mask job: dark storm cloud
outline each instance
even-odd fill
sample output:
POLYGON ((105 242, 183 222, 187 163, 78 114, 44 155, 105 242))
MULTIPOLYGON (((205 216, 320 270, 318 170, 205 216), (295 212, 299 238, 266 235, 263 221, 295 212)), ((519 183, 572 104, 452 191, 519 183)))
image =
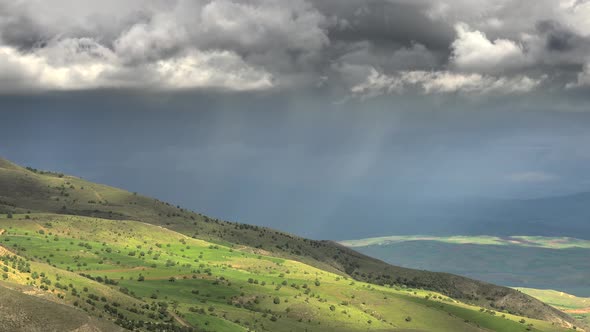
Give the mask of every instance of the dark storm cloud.
POLYGON ((540 0, 532 7, 519 1, 464 0, 444 1, 422 0, 380 0, 322 1, 238 0, 164 1, 160 0, 100 1, 52 1, 26 0, 13 3, 0 2, 0 92, 5 93, 24 91, 123 88, 166 90, 187 89, 213 89, 235 91, 297 90, 321 87, 355 95, 371 96, 416 90, 426 93, 506 94, 523 93, 549 86, 554 88, 586 86, 590 2, 540 0))
POLYGON ((546 46, 549 51, 566 52, 575 49, 584 40, 580 36, 565 27, 554 21, 547 20, 541 21, 537 24, 537 30, 542 34, 546 35, 546 46))
POLYGON ((454 38, 453 27, 443 22, 434 21, 425 15, 429 5, 423 2, 408 3, 404 2, 382 1, 371 0, 367 1, 361 0, 345 1, 330 0, 328 1, 315 1, 314 5, 325 15, 329 17, 333 15, 339 19, 338 23, 329 28, 329 34, 331 41, 338 42, 338 41, 349 42, 367 41, 371 42, 376 46, 397 49, 403 46, 408 47, 415 43, 425 45, 429 50, 447 52, 449 45, 454 38))
POLYGON ((3 43, 22 49, 30 49, 49 37, 43 32, 43 29, 32 18, 22 11, 22 7, 17 4, 7 2, 5 3, 0 3, 0 36, 3 43))

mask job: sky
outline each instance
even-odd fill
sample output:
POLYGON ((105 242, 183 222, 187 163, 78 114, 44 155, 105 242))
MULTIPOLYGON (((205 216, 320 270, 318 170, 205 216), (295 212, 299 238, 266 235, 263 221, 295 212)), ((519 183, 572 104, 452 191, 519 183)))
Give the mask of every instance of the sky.
POLYGON ((419 0, 281 1, 277 0, 143 1, 14 1, 0 0, 0 155, 26 166, 60 171, 150 195, 220 218, 269 226, 316 238, 344 238, 354 234, 333 231, 339 225, 370 223, 374 225, 363 236, 390 235, 407 207, 434 200, 441 201, 480 197, 517 198, 540 197, 590 191, 590 177, 587 172, 590 156, 590 0, 538 0, 533 7, 529 2, 513 0, 419 0))

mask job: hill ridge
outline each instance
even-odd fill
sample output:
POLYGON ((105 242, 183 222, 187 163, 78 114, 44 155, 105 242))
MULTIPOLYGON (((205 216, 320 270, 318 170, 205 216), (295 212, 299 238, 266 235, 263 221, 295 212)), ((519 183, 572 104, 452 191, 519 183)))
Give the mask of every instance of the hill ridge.
POLYGON ((78 215, 111 219, 126 219, 140 221, 164 227, 188 236, 216 243, 230 243, 247 246, 255 250, 265 250, 275 256, 296 260, 327 271, 380 285, 395 284, 436 291, 456 299, 491 309, 496 305, 524 316, 571 325, 573 320, 565 314, 546 305, 531 297, 511 289, 450 274, 415 270, 390 265, 352 250, 333 241, 310 240, 264 227, 230 222, 208 217, 162 201, 111 187, 89 182, 79 178, 52 173, 45 173, 32 169, 17 168, 12 172, 0 172, 0 211, 16 213, 47 212, 68 215, 78 215), (102 199, 97 199, 97 192, 102 199))

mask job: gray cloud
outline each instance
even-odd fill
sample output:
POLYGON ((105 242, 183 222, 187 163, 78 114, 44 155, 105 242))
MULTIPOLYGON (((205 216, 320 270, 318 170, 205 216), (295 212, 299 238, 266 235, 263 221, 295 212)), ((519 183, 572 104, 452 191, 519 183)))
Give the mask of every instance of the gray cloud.
POLYGON ((236 91, 324 88, 340 93, 365 96, 393 92, 402 93, 409 85, 426 93, 490 93, 525 92, 537 89, 579 89, 589 85, 590 21, 590 2, 539 0, 534 6, 513 0, 416 0, 353 0, 349 1, 325 0, 207 0, 193 1, 133 0, 122 2, 113 0, 93 1, 57 1, 23 0, 15 2, 0 1, 0 93, 107 88, 156 89, 214 89, 236 91))

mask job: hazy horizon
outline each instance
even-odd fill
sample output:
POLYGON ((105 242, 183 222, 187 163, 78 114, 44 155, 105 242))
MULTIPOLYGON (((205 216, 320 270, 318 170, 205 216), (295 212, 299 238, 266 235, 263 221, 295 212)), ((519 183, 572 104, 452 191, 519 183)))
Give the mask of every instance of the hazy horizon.
MULTIPOLYGON (((190 1, 66 2, 28 1, 0 4, 0 155, 19 163, 59 171, 153 196, 220 218, 275 227, 311 237, 341 236, 328 231, 336 226, 371 224, 372 236, 382 223, 385 234, 414 220, 399 209, 477 198, 538 198, 590 191, 590 111, 588 107, 590 72, 589 1, 538 1, 533 9, 517 1, 349 1, 190 1)), ((473 221, 469 228, 474 232, 482 221, 473 221)))

